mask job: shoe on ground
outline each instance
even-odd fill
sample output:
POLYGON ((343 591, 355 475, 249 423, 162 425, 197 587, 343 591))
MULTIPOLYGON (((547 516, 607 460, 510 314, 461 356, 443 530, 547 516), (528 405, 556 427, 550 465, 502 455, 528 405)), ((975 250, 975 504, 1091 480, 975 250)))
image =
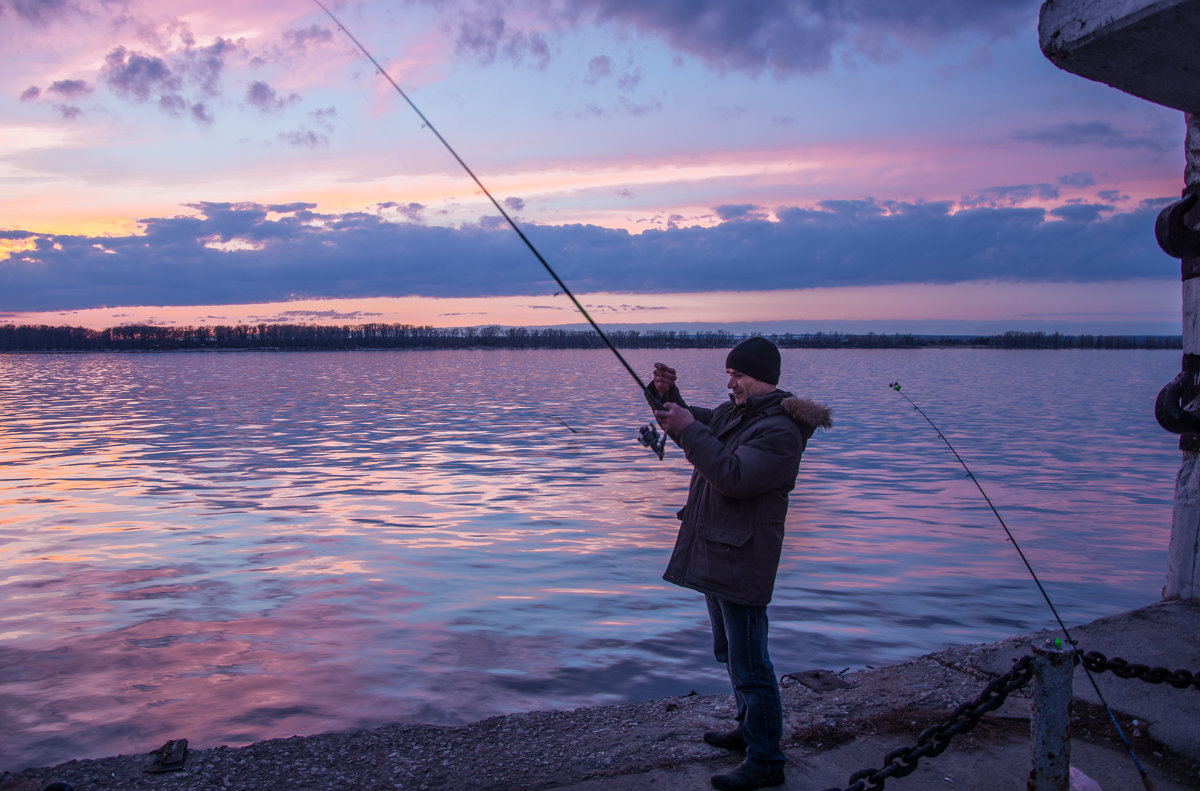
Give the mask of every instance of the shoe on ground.
POLYGON ((726 774, 713 776, 710 783, 719 791, 751 791, 759 788, 779 786, 785 783, 783 768, 762 772, 744 762, 732 771, 726 774))
POLYGON ((741 735, 740 730, 736 728, 732 730, 723 732, 719 731, 710 731, 705 733, 703 737, 704 742, 712 746, 722 749, 733 751, 744 752, 747 745, 741 735))

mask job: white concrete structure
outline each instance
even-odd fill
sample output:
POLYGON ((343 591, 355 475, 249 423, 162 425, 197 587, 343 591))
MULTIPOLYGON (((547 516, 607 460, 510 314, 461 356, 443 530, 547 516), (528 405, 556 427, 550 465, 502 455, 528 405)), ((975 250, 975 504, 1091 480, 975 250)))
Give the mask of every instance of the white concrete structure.
POLYGON ((1060 68, 1159 104, 1200 115, 1200 4, 1195 0, 1049 0, 1042 5, 1039 22, 1039 37, 1043 53, 1060 68))
MULTIPOLYGON (((1048 0, 1042 6, 1039 22, 1040 45, 1047 58, 1063 69, 1148 100, 1185 112, 1184 191, 1200 189, 1200 0, 1048 0)), ((1183 460, 1176 482, 1175 503, 1164 599, 1200 599, 1200 430, 1180 436, 1183 460)), ((1182 259, 1184 383, 1182 406, 1200 421, 1200 252, 1189 252, 1182 259)), ((1193 225, 1189 214, 1188 230, 1200 233, 1200 222, 1193 225)))

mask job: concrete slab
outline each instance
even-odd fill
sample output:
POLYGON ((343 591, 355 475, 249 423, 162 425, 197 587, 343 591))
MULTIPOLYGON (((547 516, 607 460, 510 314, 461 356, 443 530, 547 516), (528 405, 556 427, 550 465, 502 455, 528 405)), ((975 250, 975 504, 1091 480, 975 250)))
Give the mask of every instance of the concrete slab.
MULTIPOLYGON (((1098 620, 1088 625, 1077 638, 1083 651, 1098 651, 1111 659, 1119 657, 1131 662, 1171 670, 1183 669, 1193 673, 1200 672, 1200 635, 1192 609, 1165 602, 1122 615, 1098 620)), ((1200 719, 1200 690, 1192 688, 1180 690, 1166 684, 1154 684, 1135 679, 1124 679, 1109 672, 1091 675, 1110 707, 1146 723, 1152 738, 1179 753, 1200 761, 1200 733, 1196 729, 1200 719)), ((1082 667, 1077 667, 1074 682, 1074 697, 1098 705, 1099 697, 1082 667)))
MULTIPOLYGON (((733 704, 731 695, 705 695, 574 710, 535 712, 498 717, 459 727, 405 725, 267 741, 239 748, 196 749, 181 772, 145 775, 146 755, 120 756, 0 775, 0 784, 65 782, 94 791, 190 791, 201 788, 236 788, 240 791, 315 791, 333 788, 400 788, 411 791, 440 789, 626 791, 709 788, 710 776, 732 770, 741 757, 703 743, 702 733, 732 726, 733 704)), ((839 676, 847 686, 818 691, 792 681, 782 691, 785 712, 784 749, 789 761, 785 791, 843 789, 854 772, 880 769, 891 751, 914 747, 928 726, 944 723, 960 704, 975 700, 991 680, 1008 672, 1017 659, 1054 632, 1036 632, 993 644, 960 646, 896 665, 839 676)), ((1169 687, 1102 673, 1097 678, 1157 791, 1200 790, 1200 690, 1169 687)), ((1023 791, 1031 765, 1028 687, 1012 692, 1004 706, 952 741, 944 754, 920 759, 913 775, 886 780, 888 789, 971 789, 975 791, 1023 791)), ((1071 629, 1082 648, 1148 665, 1200 673, 1200 605, 1178 601, 1160 603, 1071 629)), ((1142 788, 1141 777, 1103 710, 1087 702, 1096 699, 1087 679, 1075 676, 1071 761, 1107 791, 1142 788)))
POLYGON ((1195 0, 1047 0, 1042 7, 1039 19, 1039 36, 1041 48, 1046 57, 1062 69, 1159 104, 1192 113, 1200 113, 1200 6, 1195 0))

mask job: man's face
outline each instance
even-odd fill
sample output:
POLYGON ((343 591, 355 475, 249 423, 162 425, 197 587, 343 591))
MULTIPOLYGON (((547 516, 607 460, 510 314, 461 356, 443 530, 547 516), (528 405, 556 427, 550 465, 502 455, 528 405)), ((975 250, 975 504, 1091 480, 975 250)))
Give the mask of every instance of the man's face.
POLYGON ((731 392, 735 404, 740 406, 745 404, 748 398, 765 394, 775 390, 775 385, 763 382, 734 369, 726 369, 729 376, 727 387, 731 392))

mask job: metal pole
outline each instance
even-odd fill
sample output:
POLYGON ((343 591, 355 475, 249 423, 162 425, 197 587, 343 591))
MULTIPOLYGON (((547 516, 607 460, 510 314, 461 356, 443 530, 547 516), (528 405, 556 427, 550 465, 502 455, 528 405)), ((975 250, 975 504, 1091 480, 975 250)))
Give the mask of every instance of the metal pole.
MULTIPOLYGON (((1200 455, 1195 435, 1181 435, 1182 463, 1177 477, 1171 537, 1168 551, 1166 583, 1162 592, 1165 599, 1200 599, 1200 455)), ((1182 261, 1183 281, 1182 287, 1183 315, 1182 335, 1185 373, 1190 375, 1188 395, 1195 389, 1197 375, 1189 369, 1200 368, 1200 279, 1200 259, 1185 256, 1182 261)), ((1184 182, 1188 189, 1200 185, 1200 116, 1185 114, 1186 128, 1184 182)))
POLYGON ((1031 719, 1032 764, 1026 791, 1070 791, 1070 707, 1074 669, 1074 651, 1059 640, 1047 640, 1043 645, 1032 645, 1034 657, 1033 697, 1031 719))

